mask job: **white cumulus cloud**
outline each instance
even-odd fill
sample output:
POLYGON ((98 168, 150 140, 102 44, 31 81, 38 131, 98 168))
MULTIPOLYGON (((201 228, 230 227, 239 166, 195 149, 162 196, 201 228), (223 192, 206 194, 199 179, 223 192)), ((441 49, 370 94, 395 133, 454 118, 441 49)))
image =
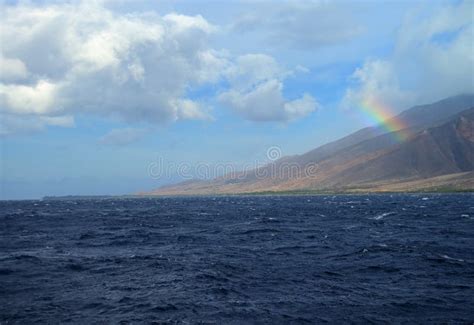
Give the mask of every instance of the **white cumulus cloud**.
POLYGON ((209 82, 215 82, 225 60, 207 46, 207 38, 215 28, 200 16, 187 16, 172 14, 161 16, 146 13, 126 14, 116 14, 102 7, 99 2, 82 2, 84 3, 42 6, 24 5, 1 7, 2 29, 0 100, 0 112, 10 120, 36 116, 49 117, 87 113, 116 118, 129 122, 142 121, 161 123, 183 119, 199 119, 208 118, 207 109, 198 102, 187 97, 187 90, 209 82))
POLYGON ((356 107, 361 101, 376 97, 393 108, 395 112, 404 109, 414 104, 431 102, 457 94, 474 92, 474 54, 473 50, 474 28, 472 17, 473 4, 470 0, 459 3, 434 9, 430 14, 415 12, 408 14, 400 27, 394 50, 391 56, 382 59, 378 58, 369 59, 353 73, 352 78, 354 83, 346 92, 343 103, 347 107, 356 107))
POLYGON ((25 65, 21 60, 17 59, 13 59, 7 58, 0 56, 0 82, 4 81, 8 82, 21 80, 26 78, 28 74, 27 69, 25 65))
POLYGON ((192 16, 173 13, 162 15, 152 12, 115 12, 106 8, 103 1, 72 2, 35 4, 28 2, 13 5, 2 5, 0 12, 1 26, 0 69, 0 101, 1 127, 5 132, 14 133, 14 125, 36 120, 39 126, 31 129, 42 129, 48 125, 72 126, 75 114, 93 115, 116 119, 129 124, 142 122, 161 124, 187 119, 212 120, 209 103, 218 95, 210 92, 204 100, 188 95, 202 87, 226 84, 230 85, 219 98, 237 111, 245 118, 253 120, 272 121, 291 120, 306 115, 315 108, 315 101, 308 95, 294 101, 285 100, 282 95, 283 81, 286 73, 271 56, 259 54, 245 55, 235 58, 225 50, 216 50, 209 45, 212 34, 220 29, 199 15, 192 16), (56 123, 64 118, 68 123, 56 123))
POLYGON ((277 121, 282 122, 291 121, 305 116, 317 109, 318 105, 315 99, 310 94, 305 94, 300 98, 293 100, 285 99, 283 95, 283 80, 292 73, 281 68, 273 58, 269 56, 261 54, 248 54, 237 58, 235 64, 229 68, 226 74, 232 88, 220 94, 219 99, 222 104, 227 106, 246 119, 253 121, 277 121))

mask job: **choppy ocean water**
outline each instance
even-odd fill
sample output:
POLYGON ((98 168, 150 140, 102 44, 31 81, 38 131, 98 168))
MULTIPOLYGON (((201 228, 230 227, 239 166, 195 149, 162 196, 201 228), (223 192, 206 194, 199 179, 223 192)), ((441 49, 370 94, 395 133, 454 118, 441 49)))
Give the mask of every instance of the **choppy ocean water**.
POLYGON ((0 201, 0 323, 143 323, 195 323, 228 324, 255 323, 472 323, 474 319, 474 196, 470 194, 434 195, 409 195, 289 196, 206 197, 59 201, 0 201))

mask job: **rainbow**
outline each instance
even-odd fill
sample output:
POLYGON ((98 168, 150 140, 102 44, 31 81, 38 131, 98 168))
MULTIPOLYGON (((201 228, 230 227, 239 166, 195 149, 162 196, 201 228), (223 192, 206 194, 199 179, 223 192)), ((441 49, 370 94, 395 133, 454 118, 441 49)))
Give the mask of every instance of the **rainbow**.
POLYGON ((381 101, 376 98, 372 97, 366 97, 360 102, 359 107, 370 120, 373 124, 375 122, 389 133, 395 132, 394 137, 400 142, 405 141, 410 135, 407 129, 408 126, 401 119, 394 115, 391 109, 381 101), (405 132, 396 132, 401 130, 405 130, 405 132))

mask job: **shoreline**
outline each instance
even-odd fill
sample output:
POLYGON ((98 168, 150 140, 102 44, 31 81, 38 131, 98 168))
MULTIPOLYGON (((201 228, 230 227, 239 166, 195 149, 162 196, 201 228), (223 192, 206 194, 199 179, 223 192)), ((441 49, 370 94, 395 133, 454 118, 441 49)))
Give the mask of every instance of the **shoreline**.
MULTIPOLYGON (((57 200, 93 200, 124 199, 147 199, 173 197, 235 197, 258 196, 325 196, 329 195, 334 196, 350 196, 373 195, 398 195, 421 194, 431 195, 434 194, 470 194, 474 193, 474 189, 467 189, 465 190, 449 190, 405 191, 362 191, 358 192, 352 191, 336 191, 332 192, 310 191, 268 191, 241 193, 189 194, 169 194, 147 195, 86 195, 46 196, 40 199, 29 199, 32 200, 52 201, 57 200)), ((12 201, 14 200, 0 200, 1 201, 12 201)), ((21 199, 14 201, 22 201, 21 199)))

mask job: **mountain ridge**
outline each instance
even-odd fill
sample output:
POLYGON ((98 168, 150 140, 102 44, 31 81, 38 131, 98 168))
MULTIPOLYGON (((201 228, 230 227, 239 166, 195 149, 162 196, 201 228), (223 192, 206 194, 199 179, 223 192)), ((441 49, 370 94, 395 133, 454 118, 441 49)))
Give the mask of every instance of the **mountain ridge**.
MULTIPOLYGON (((281 158, 269 164, 254 170, 225 175, 211 180, 196 180, 165 186, 149 192, 140 193, 146 195, 224 194, 249 193, 267 191, 319 190, 354 191, 358 189, 366 191, 381 191, 388 188, 395 188, 408 191, 421 184, 428 184, 431 177, 438 186, 450 187, 459 190, 459 180, 455 178, 434 179, 440 176, 462 174, 473 177, 469 172, 474 170, 474 95, 459 95, 432 104, 415 106, 392 118, 403 122, 408 127, 392 132, 385 132, 381 125, 362 129, 340 139, 321 146, 302 154, 281 158), (406 136, 408 138, 399 144, 395 136, 406 136), (275 170, 280 171, 272 177, 260 177, 268 174, 275 170), (314 173, 308 177, 308 171, 314 173), (406 184, 407 188, 403 188, 401 184, 406 184)), ((474 188, 471 183, 467 181, 466 190, 474 188)))

